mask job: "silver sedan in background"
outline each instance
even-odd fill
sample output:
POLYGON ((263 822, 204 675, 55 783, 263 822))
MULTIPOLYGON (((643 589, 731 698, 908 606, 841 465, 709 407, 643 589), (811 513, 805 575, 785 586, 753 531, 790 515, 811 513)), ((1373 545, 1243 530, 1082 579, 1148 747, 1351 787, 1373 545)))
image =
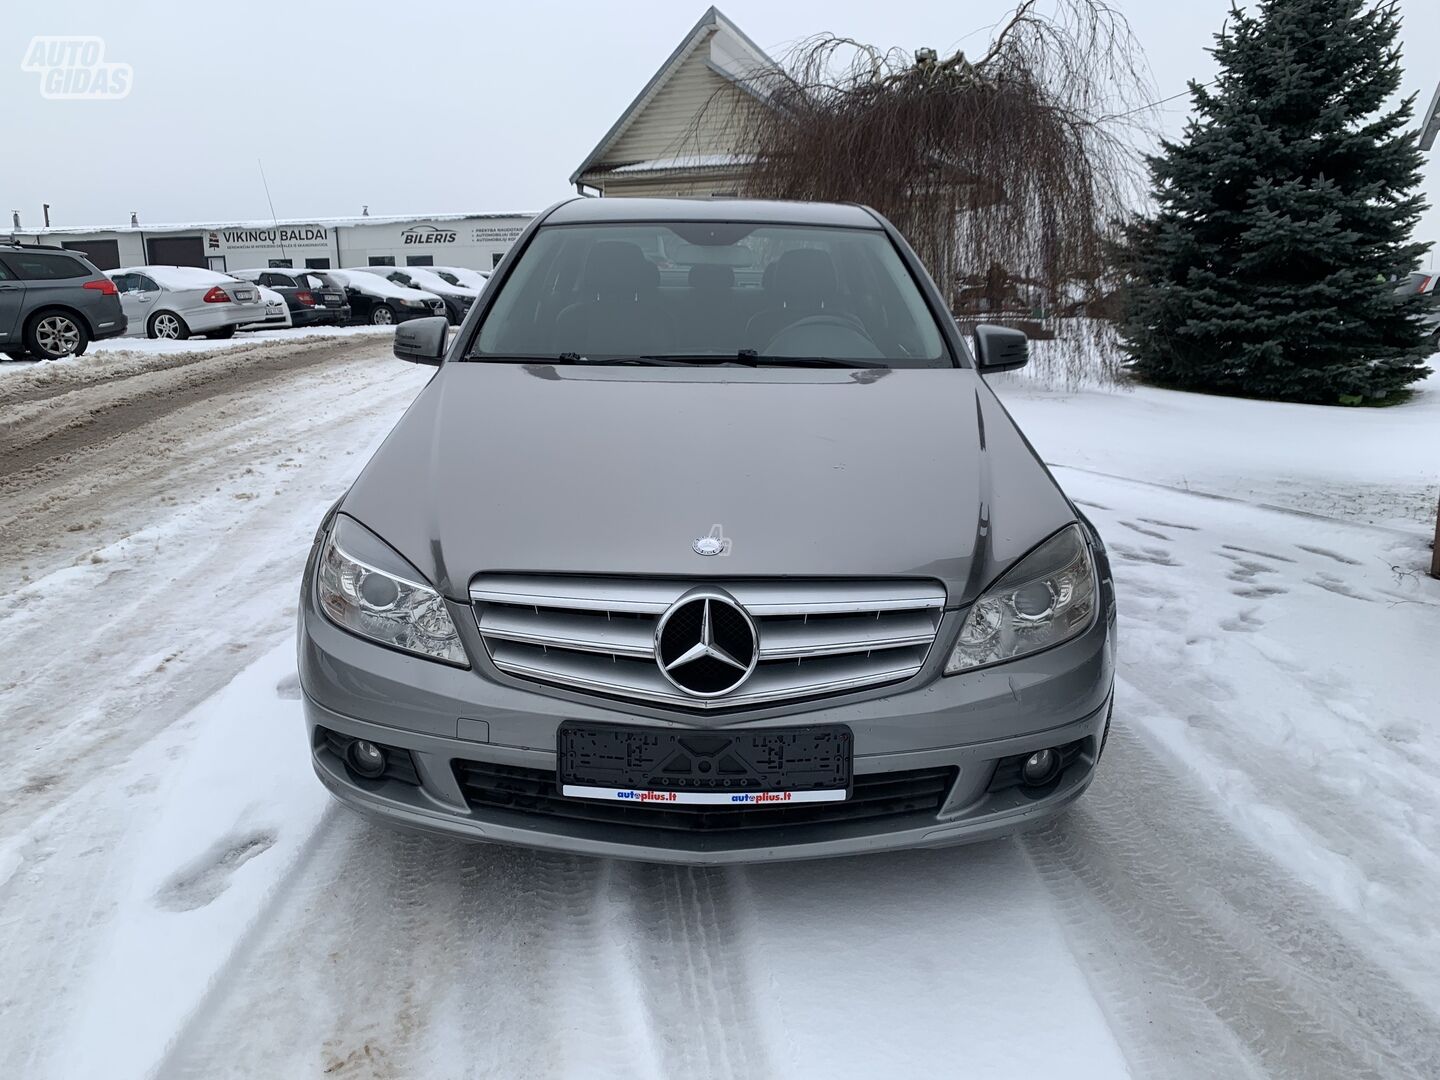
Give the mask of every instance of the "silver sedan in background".
POLYGON ((218 272, 192 267, 146 265, 109 271, 108 275, 116 284, 131 335, 182 340, 196 333, 211 338, 231 337, 239 325, 265 320, 266 312, 257 286, 218 272))

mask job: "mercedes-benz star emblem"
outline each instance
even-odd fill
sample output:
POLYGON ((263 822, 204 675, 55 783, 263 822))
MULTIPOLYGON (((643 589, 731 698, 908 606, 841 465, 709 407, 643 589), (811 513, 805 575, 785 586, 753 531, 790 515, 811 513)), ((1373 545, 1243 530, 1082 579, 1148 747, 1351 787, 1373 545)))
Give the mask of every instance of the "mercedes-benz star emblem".
POLYGON ((662 616, 656 629, 655 650, 658 666, 667 680, 687 695, 704 698, 720 697, 734 691, 752 675, 758 662, 758 638, 754 624, 748 613, 732 598, 716 588, 693 590, 675 602, 662 616))
POLYGON ((711 528, 709 533, 705 536, 697 538, 692 542, 692 549, 698 554, 704 556, 729 555, 732 547, 732 540, 724 535, 723 524, 714 524, 711 528))

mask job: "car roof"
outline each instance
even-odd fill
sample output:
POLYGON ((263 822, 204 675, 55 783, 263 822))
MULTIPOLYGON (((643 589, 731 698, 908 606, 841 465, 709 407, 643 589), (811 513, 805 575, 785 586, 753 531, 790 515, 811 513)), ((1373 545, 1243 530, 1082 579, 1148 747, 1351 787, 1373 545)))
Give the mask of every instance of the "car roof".
POLYGON ((878 229, 882 226, 876 215, 861 205, 791 201, 719 198, 632 198, 577 197, 556 206, 544 219, 545 224, 690 221, 727 221, 878 229))

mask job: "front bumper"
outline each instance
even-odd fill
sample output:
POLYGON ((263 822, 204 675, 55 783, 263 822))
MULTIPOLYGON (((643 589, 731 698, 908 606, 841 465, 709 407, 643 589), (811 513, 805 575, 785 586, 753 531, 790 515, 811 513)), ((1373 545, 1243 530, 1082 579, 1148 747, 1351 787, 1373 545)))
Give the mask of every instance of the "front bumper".
POLYGON ((469 606, 448 604, 473 666, 465 670, 399 653, 357 638, 333 625, 316 609, 308 570, 299 610, 299 670, 315 773, 340 801, 375 818, 459 838, 659 862, 713 864, 812 858, 977 841, 1025 828, 1063 809, 1087 788, 1097 763, 1108 716, 1114 667, 1114 608, 1108 581, 1100 618, 1079 638, 1031 657, 952 678, 939 675, 964 613, 948 611, 924 669, 909 681, 847 695, 702 717, 538 686, 501 674, 490 665, 469 606), (823 821, 765 828, 677 831, 500 808, 468 800, 457 763, 476 762, 554 773, 558 725, 565 720, 704 729, 846 723, 854 735, 856 776, 941 768, 954 770, 938 807, 866 821, 823 821), (1001 759, 1070 744, 1079 752, 1055 785, 1036 795, 1019 788, 989 791, 1001 759), (326 731, 408 752, 419 783, 393 778, 366 780, 354 773, 331 748, 326 731))
MULTIPOLYGON (((609 823, 554 818, 520 811, 468 806, 454 763, 474 760, 554 770, 555 753, 420 735, 340 716, 317 705, 307 696, 305 704, 315 771, 322 783, 342 803, 376 820, 463 840, 509 844, 588 855, 667 863, 706 865, 820 858, 911 848, 938 847, 996 838, 1036 825, 1068 806, 1090 785, 1097 762, 1108 708, 1039 735, 920 752, 907 756, 907 769, 925 762, 957 769, 939 812, 898 815, 878 823, 818 823, 749 830, 677 832, 609 823), (994 793, 986 790, 999 759, 1078 741, 1081 752, 1055 787, 1036 799, 1017 787, 994 793), (409 750, 420 780, 419 785, 393 779, 370 781, 357 777, 327 746, 325 730, 409 750)), ((856 759, 857 774, 886 772, 896 762, 856 759)))

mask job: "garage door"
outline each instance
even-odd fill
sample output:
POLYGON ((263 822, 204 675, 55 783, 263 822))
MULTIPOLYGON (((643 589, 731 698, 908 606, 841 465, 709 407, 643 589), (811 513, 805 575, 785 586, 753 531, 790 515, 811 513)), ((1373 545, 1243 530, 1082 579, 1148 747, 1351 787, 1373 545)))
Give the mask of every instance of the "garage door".
POLYGON ((202 238, 198 235, 191 237, 154 237, 146 240, 148 264, 161 265, 189 266, 203 268, 207 266, 202 238))
POLYGON ((101 271, 120 268, 118 240, 100 240, 63 242, 62 247, 82 254, 101 271))

